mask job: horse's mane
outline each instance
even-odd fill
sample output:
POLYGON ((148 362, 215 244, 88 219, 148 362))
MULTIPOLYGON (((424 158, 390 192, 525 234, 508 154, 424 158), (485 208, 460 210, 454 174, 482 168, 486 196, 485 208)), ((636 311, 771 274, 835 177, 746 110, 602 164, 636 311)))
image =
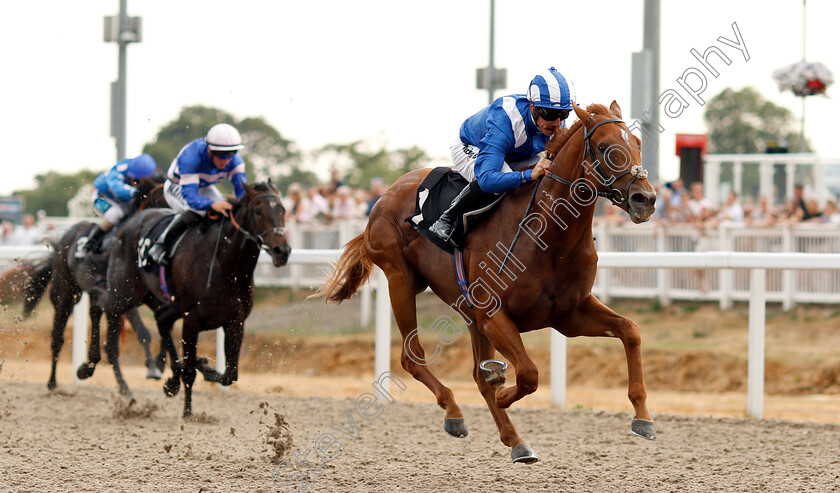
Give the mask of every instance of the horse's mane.
POLYGON ((592 104, 586 107, 586 112, 591 115, 585 122, 579 119, 574 122, 571 127, 558 129, 546 144, 545 149, 547 155, 555 156, 582 125, 590 120, 592 116, 601 115, 608 116, 612 115, 610 111, 606 106, 599 104, 592 104))

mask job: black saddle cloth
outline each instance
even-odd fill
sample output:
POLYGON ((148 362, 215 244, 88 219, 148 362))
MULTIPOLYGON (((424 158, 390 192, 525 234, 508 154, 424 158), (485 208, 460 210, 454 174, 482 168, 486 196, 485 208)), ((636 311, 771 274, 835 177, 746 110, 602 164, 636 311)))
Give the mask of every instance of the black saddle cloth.
POLYGON ((469 182, 450 167, 439 167, 432 170, 419 186, 416 201, 415 213, 404 221, 411 223, 415 229, 438 247, 453 255, 455 248, 462 251, 467 233, 477 225, 492 209, 501 199, 504 195, 488 194, 478 201, 479 205, 472 210, 464 213, 455 218, 454 230, 451 239, 455 246, 442 240, 435 234, 429 231, 430 226, 451 206, 452 200, 458 195, 469 182))

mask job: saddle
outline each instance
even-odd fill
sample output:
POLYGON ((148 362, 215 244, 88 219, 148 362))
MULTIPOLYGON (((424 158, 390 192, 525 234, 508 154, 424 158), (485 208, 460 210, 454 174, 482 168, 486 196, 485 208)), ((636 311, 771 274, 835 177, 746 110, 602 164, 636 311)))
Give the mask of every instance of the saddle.
POLYGON ((469 182, 462 176, 450 167, 439 167, 432 170, 418 187, 415 211, 412 215, 405 219, 421 234, 434 244, 452 255, 456 249, 463 250, 467 233, 483 220, 504 195, 486 194, 483 200, 479 200, 477 206, 455 218, 455 226, 451 239, 455 246, 443 241, 435 234, 429 231, 432 224, 450 207, 453 200, 469 182))

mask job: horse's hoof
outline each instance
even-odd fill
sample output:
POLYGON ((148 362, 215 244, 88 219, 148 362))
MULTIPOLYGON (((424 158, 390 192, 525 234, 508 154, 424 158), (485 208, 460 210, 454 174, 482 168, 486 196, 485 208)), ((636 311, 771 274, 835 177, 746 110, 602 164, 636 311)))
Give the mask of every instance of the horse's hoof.
POLYGON ((168 378, 163 388, 164 392, 167 397, 173 397, 179 393, 180 387, 180 379, 176 377, 168 378))
POLYGON ((483 361, 478 365, 486 381, 491 385, 502 385, 506 380, 506 373, 507 365, 504 361, 492 359, 483 361))
POLYGON ((146 378, 148 379, 161 380, 162 378, 162 374, 154 365, 150 367, 147 370, 146 378))
POLYGON ((122 396, 128 398, 132 397, 132 393, 130 390, 127 386, 122 386, 124 387, 120 387, 119 392, 122 396))
POLYGON ((511 456, 514 463, 521 463, 530 464, 539 461, 538 457, 533 450, 527 443, 523 443, 514 448, 511 452, 511 456))
POLYGON ((652 440, 656 440, 655 426, 653 421, 637 419, 633 419, 631 426, 631 433, 646 439, 652 440))
POLYGON ((48 382, 47 386, 49 391, 55 390, 57 386, 57 384, 56 382, 51 380, 51 381, 48 382))
POLYGON ((89 378, 94 374, 95 365, 88 363, 82 363, 77 370, 77 377, 82 380, 89 378))
POLYGON ((444 423, 444 431, 449 435, 456 438, 465 438, 468 434, 468 430, 466 425, 465 418, 445 418, 444 423))

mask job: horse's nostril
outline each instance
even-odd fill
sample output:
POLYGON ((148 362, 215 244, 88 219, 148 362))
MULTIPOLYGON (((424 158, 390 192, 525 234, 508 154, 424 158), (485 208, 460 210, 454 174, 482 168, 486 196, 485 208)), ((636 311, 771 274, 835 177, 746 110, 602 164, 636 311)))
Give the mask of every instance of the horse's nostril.
POLYGON ((647 203, 647 198, 644 194, 640 193, 635 193, 631 195, 631 200, 635 203, 643 205, 643 204, 647 203))

